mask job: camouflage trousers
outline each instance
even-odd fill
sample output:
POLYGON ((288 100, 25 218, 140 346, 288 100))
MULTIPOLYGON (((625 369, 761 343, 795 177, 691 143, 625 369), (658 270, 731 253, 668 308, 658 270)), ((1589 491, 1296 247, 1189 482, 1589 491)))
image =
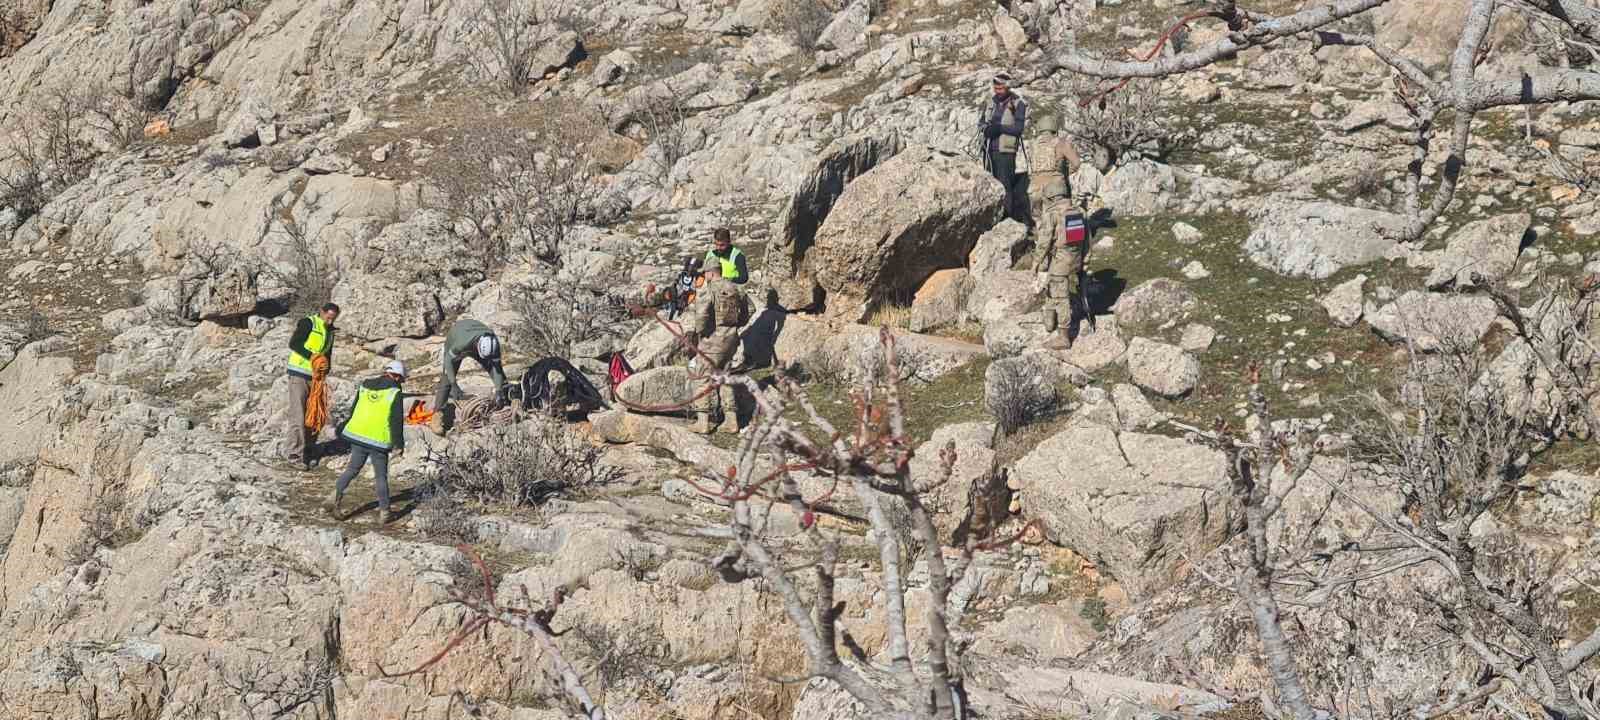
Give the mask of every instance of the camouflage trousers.
POLYGON ((1079 296, 1081 291, 1080 280, 1083 269, 1083 255, 1081 246, 1073 245, 1058 245, 1049 268, 1048 283, 1048 295, 1051 308, 1057 310, 1060 319, 1068 321, 1081 313, 1079 296))
MULTIPOLYGON (((711 368, 704 368, 705 360, 699 357, 692 358, 690 362, 691 380, 697 395, 704 389, 704 382, 696 376, 702 376, 711 370, 724 370, 733 358, 738 348, 739 333, 738 328, 720 327, 711 335, 701 340, 698 346, 699 352, 709 359, 711 368)), ((721 392, 709 392, 693 401, 692 410, 698 413, 703 412, 715 415, 720 414, 722 407, 721 392)))

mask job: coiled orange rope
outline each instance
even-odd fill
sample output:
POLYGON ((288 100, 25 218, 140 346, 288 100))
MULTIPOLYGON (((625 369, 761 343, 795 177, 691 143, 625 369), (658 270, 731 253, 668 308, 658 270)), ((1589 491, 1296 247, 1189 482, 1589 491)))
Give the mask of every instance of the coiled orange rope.
POLYGON ((326 355, 318 354, 311 357, 312 377, 306 402, 304 425, 314 438, 328 422, 330 400, 327 382, 327 377, 329 370, 329 362, 326 355))

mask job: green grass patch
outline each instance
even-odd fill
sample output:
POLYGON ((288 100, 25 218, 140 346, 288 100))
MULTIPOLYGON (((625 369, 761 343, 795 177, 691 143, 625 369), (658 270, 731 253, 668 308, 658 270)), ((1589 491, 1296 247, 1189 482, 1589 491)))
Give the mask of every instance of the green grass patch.
MULTIPOLYGON (((1124 293, 1151 279, 1165 277, 1182 281, 1198 297, 1198 307, 1188 318, 1150 335, 1175 345, 1190 321, 1214 328, 1219 336, 1211 348, 1196 355, 1202 366, 1200 383, 1190 397, 1176 402, 1151 397, 1157 408, 1193 423, 1206 422, 1217 416, 1232 417, 1244 397, 1247 370, 1252 363, 1262 364, 1266 380, 1275 361, 1285 361, 1281 380, 1262 383, 1280 416, 1314 417, 1331 411, 1339 400, 1389 377, 1382 370, 1393 366, 1393 351, 1362 324, 1348 330, 1331 324, 1319 300, 1334 286, 1364 271, 1370 277, 1368 290, 1406 278, 1408 268, 1374 265, 1346 269, 1323 281, 1286 277, 1252 263, 1241 249, 1250 229, 1247 219, 1234 213, 1203 216, 1174 215, 1118 218, 1116 227, 1103 232, 1117 238, 1112 249, 1095 248, 1090 258, 1091 272, 1111 270, 1127 284, 1124 293), (1203 232, 1205 238, 1191 247, 1174 242, 1169 228, 1176 221, 1184 221, 1203 232), (1212 275, 1199 280, 1185 280, 1180 269, 1190 261, 1200 261, 1212 275), (1320 405, 1302 408, 1297 404, 1312 395, 1320 396, 1320 405), (1308 366, 1307 359, 1323 365, 1319 370, 1308 366), (1333 353, 1334 363, 1326 364, 1326 353, 1333 353)), ((1126 371, 1110 368, 1097 374, 1095 381, 1106 385, 1126 381, 1126 371)))

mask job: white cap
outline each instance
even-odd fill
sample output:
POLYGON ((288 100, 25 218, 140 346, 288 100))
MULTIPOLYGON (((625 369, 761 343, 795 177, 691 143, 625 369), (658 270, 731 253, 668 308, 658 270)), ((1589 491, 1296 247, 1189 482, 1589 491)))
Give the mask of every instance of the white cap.
POLYGON ((388 374, 392 374, 404 379, 407 375, 406 370, 402 362, 398 360, 391 360, 385 367, 384 372, 388 374))
POLYGON ((476 346, 478 358, 487 359, 497 357, 499 351, 497 339, 493 334, 484 334, 478 338, 476 346))

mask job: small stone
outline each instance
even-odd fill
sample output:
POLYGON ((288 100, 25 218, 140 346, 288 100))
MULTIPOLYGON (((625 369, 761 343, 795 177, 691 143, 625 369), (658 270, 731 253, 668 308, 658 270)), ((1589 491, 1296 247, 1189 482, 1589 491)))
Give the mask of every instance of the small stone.
POLYGON ((1175 240, 1181 244, 1190 245, 1198 242, 1204 238, 1204 235, 1196 228, 1184 222, 1177 222, 1172 225, 1171 231, 1175 240))
POLYGON ((1211 275, 1210 271, 1205 268, 1199 261, 1192 261, 1183 267, 1182 273, 1187 279, 1194 280, 1204 279, 1211 275))

